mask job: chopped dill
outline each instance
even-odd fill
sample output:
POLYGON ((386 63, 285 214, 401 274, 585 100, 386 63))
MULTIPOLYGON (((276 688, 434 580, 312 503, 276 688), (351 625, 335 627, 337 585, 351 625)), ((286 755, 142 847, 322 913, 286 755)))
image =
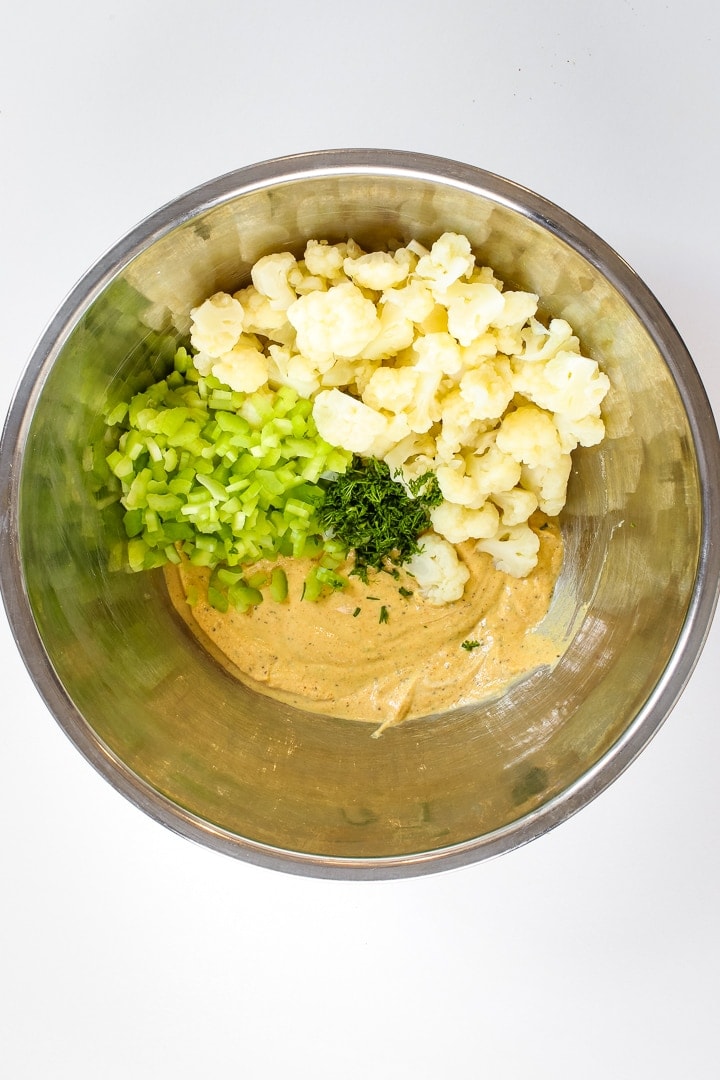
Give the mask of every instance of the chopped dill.
POLYGON ((462 642, 461 647, 469 652, 479 647, 481 642, 474 640, 466 640, 462 642))
POLYGON ((404 598, 408 598, 413 596, 413 590, 408 589, 402 585, 398 590, 399 594, 404 598))
POLYGON ((392 567, 403 563, 420 550, 418 539, 430 526, 429 510, 443 500, 435 474, 429 471, 405 485, 394 479, 386 462, 372 458, 362 458, 356 455, 347 470, 325 483, 325 499, 317 512, 321 527, 347 550, 354 552, 354 567, 351 572, 366 582, 369 569, 392 571, 392 567))
POLYGON ((389 613, 387 607, 383 604, 380 609, 379 618, 380 624, 389 622, 389 613))

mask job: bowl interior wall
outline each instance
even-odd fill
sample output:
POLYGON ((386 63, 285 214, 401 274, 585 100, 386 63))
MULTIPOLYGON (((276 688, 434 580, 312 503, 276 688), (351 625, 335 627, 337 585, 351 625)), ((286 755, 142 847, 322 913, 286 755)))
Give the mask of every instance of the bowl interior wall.
POLYGON ((678 391, 657 346, 623 297, 589 261, 532 218, 474 189, 415 178, 350 173, 288 181, 240 193, 168 232, 132 260, 92 303, 55 355, 33 415, 22 479, 20 523, 26 586, 46 653, 80 716, 73 736, 93 741, 124 763, 147 788, 226 832, 286 850, 332 857, 365 858, 431 851, 500 830, 569 788, 626 732, 653 691, 675 648, 693 590, 701 526, 701 507, 692 437, 678 391), (200 649, 170 607, 160 572, 137 576, 107 573, 107 552, 119 527, 117 517, 97 514, 82 466, 83 448, 100 434, 105 400, 143 386, 149 365, 158 376, 188 329, 190 309, 212 291, 241 286, 258 256, 287 247, 300 254, 307 238, 353 238, 364 245, 432 239, 447 228, 467 234, 479 256, 509 284, 540 293, 545 311, 568 320, 611 378, 613 389, 606 402, 607 439, 600 447, 577 452, 563 524, 566 558, 548 623, 569 640, 563 658, 552 672, 539 671, 500 698, 473 709, 408 723, 373 740, 366 725, 320 717, 271 702, 239 686, 200 649))

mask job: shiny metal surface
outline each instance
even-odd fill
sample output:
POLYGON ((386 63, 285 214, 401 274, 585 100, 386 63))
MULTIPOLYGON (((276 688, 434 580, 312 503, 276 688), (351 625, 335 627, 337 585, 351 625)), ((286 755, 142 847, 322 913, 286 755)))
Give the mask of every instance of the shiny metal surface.
POLYGON ((578 221, 531 192, 483 171, 443 159, 389 151, 349 150, 305 155, 260 164, 217 179, 154 213, 104 256, 69 295, 38 344, 10 409, 0 449, 0 563, 4 601, 20 651, 46 704, 78 748, 117 789, 165 826, 226 853, 290 872, 333 877, 378 878, 418 874, 487 858, 531 840, 577 811, 619 775, 663 723, 688 680, 712 620, 720 577, 720 442, 706 397, 688 352, 656 299, 620 258, 578 221), (216 289, 238 287, 258 256, 285 246, 300 251, 306 237, 354 237, 361 243, 431 238, 448 227, 467 234, 478 252, 507 282, 540 293, 547 312, 567 318, 611 378, 605 443, 577 454, 563 526, 567 557, 548 621, 570 643, 554 672, 539 672, 483 707, 411 722, 372 740, 366 726, 302 713, 254 695, 230 679, 189 636, 167 601, 162 575, 118 576, 106 571, 106 551, 118 521, 97 512, 82 473, 82 448, 98 433, 105 400, 141 384, 155 350, 168 354, 187 330, 189 308, 216 289))

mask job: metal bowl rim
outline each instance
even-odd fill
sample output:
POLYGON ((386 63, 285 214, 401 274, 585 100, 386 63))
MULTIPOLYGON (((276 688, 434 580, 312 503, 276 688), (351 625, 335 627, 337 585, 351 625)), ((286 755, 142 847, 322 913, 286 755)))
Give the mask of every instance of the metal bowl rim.
POLYGON ((590 802, 620 776, 657 733, 679 699, 697 663, 711 627, 720 585, 720 546, 711 539, 720 533, 720 439, 710 403, 696 368, 678 332, 654 294, 624 260, 594 232, 562 208, 519 184, 478 167, 442 157, 399 150, 342 148, 286 156, 239 168, 195 187, 148 215, 100 257, 67 294, 33 350, 15 391, 0 440, 0 588, 11 630, 28 672, 46 706, 78 750, 111 785, 146 814, 174 832, 216 850, 269 868, 309 876, 339 879, 400 879, 468 865, 517 848, 553 829, 590 802), (149 245, 187 221, 247 193, 299 180, 354 174, 420 179, 450 187, 462 188, 504 206, 542 226, 585 258, 616 288, 652 336, 679 390, 693 435, 702 499, 702 532, 697 571, 689 608, 672 656, 648 701, 615 744, 569 787, 536 810, 493 833, 433 851, 378 858, 342 858, 288 851, 231 834, 185 811, 141 780, 97 737, 64 690, 45 651, 30 608, 21 565, 17 527, 19 486, 28 427, 47 374, 77 321, 108 284, 149 245))

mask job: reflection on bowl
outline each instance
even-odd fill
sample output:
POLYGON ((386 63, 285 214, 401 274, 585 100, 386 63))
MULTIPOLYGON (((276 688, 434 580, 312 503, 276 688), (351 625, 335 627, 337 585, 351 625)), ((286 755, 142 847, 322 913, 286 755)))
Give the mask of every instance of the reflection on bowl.
POLYGON ((567 818, 609 784, 646 744, 671 710, 693 669, 711 622, 720 576, 720 551, 709 540, 719 521, 720 444, 706 396, 682 342, 652 294, 617 255, 571 216, 532 193, 486 172, 443 159, 393 151, 345 150, 302 155, 251 166, 201 186, 149 217, 94 266, 65 301, 32 357, 8 416, 1 449, 2 585, 6 608, 22 654, 45 702, 77 747, 118 790, 171 829, 229 854, 287 871, 329 877, 401 877, 468 863, 517 847, 567 818), (129 576, 107 572, 107 552, 119 527, 117 517, 99 514, 84 480, 82 450, 102 429, 102 409, 147 382, 149 364, 157 377, 189 329, 189 310, 217 289, 238 289, 259 256, 286 248, 299 255, 307 238, 355 239, 368 249, 415 238, 428 243, 445 230, 460 232, 509 285, 539 293, 544 312, 567 319, 609 376, 613 387, 603 406, 608 436, 600 447, 577 451, 562 525, 566 557, 546 625, 569 643, 557 667, 539 670, 484 705, 409 722, 374 740, 362 724, 315 715, 272 701, 240 685, 191 637, 169 602, 161 571, 129 576))

